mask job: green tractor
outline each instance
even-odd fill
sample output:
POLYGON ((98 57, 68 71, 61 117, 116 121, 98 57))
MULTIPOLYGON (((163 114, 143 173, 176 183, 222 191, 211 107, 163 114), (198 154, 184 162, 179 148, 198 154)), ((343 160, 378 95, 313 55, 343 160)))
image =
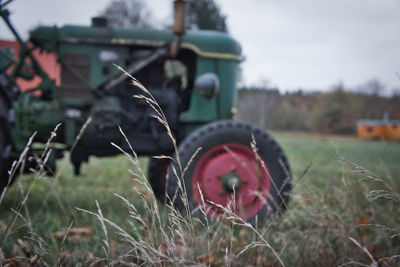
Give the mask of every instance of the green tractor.
MULTIPOLYGON (((29 155, 36 155, 44 150, 50 134, 57 124, 61 124, 51 145, 52 152, 46 162, 46 168, 50 173, 55 170, 55 161, 69 151, 75 174, 79 175, 81 163, 87 162, 90 156, 110 156, 121 153, 111 142, 128 151, 129 145, 119 130, 120 126, 137 155, 166 155, 174 158, 150 158, 148 178, 156 196, 162 201, 169 198, 178 209, 182 209, 184 203, 178 180, 183 178, 190 207, 193 211, 200 205, 206 205, 209 217, 219 217, 223 212, 221 206, 228 207, 244 219, 251 221, 268 217, 272 212, 285 209, 290 189, 290 172, 287 159, 277 142, 264 130, 244 122, 232 120, 235 113, 236 87, 239 65, 242 59, 240 45, 227 34, 211 31, 200 31, 186 32, 184 25, 185 1, 175 1, 175 23, 172 31, 164 30, 110 27, 105 19, 100 17, 94 18, 91 26, 66 25, 62 27, 51 27, 41 26, 31 31, 28 41, 23 41, 9 20, 9 13, 5 6, 12 1, 0 2, 1 17, 14 35, 19 45, 19 53, 16 58, 8 50, 0 50, 0 164, 1 190, 12 182, 9 170, 24 149, 29 138, 36 132, 34 140, 29 149, 29 155), (132 85, 132 80, 114 65, 120 66, 144 85, 164 112, 170 131, 155 118, 156 112, 146 99, 132 97, 145 94, 140 88, 132 85), (37 49, 55 55, 59 70, 59 82, 51 78, 33 54, 37 49), (22 90, 18 86, 18 79, 28 80, 40 76, 40 83, 33 88, 22 90), (177 149, 171 140, 170 135, 176 140, 177 149), (80 135, 82 127, 86 130, 80 135)), ((35 156, 32 161, 26 163, 22 172, 36 167, 35 156)))

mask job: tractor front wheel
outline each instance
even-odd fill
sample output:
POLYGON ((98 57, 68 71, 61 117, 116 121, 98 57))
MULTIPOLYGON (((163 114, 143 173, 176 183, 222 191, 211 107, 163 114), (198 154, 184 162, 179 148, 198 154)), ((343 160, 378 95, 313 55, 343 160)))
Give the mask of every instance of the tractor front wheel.
POLYGON ((266 131, 244 122, 227 120, 225 121, 218 121, 204 126, 189 135, 179 146, 179 151, 181 167, 174 163, 173 166, 180 177, 176 177, 171 167, 169 169, 168 195, 174 202, 175 207, 182 210, 185 202, 183 198, 187 197, 190 208, 195 214, 197 206, 203 206, 209 217, 217 218, 230 211, 244 219, 254 223, 257 216, 259 221, 268 217, 276 211, 283 211, 289 198, 290 184, 290 174, 288 162, 282 150, 278 144, 266 131), (179 186, 178 180, 183 178, 184 186, 179 186), (253 136, 255 143, 252 147, 253 136))

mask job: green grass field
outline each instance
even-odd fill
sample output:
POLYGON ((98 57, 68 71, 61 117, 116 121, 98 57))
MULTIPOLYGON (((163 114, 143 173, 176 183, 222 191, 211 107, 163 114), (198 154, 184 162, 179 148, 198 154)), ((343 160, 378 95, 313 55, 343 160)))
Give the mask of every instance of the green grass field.
MULTIPOLYGON (((303 184, 312 184, 321 187, 325 186, 330 179, 339 178, 343 172, 343 162, 337 159, 343 159, 357 164, 365 168, 381 177, 385 177, 389 175, 396 176, 400 175, 400 143, 377 141, 360 140, 354 137, 349 137, 299 134, 285 133, 276 133, 275 136, 277 140, 283 147, 288 157, 292 168, 292 172, 294 179, 300 175, 308 164, 313 163, 304 179, 303 184)), ((400 180, 400 176, 396 178, 400 180)))
MULTIPOLYGON (((372 260, 364 251, 347 237, 353 237, 365 246, 376 261, 380 258, 392 256, 400 249, 399 242, 384 230, 371 227, 364 232, 357 227, 369 224, 384 224, 394 231, 399 231, 398 203, 384 200, 373 201, 367 200, 366 195, 371 190, 385 187, 379 182, 372 183, 360 182, 362 175, 353 173, 348 163, 340 159, 358 164, 397 187, 400 181, 400 143, 380 141, 364 141, 351 137, 309 135, 297 133, 272 133, 288 156, 292 171, 294 187, 288 212, 281 218, 270 224, 264 234, 266 238, 280 253, 283 262, 289 266, 298 265, 335 265, 353 261, 370 264, 372 260), (302 175, 309 164, 312 164, 304 176, 302 175), (354 253, 354 258, 349 257, 354 253)), ((130 174, 129 169, 135 168, 124 155, 111 158, 90 158, 90 162, 82 166, 82 174, 79 178, 72 175, 72 166, 66 158, 57 163, 58 172, 54 178, 45 177, 36 180, 25 206, 19 211, 24 219, 18 216, 7 238, 2 241, 1 248, 7 257, 16 256, 31 257, 25 253, 21 255, 21 245, 17 245, 19 239, 44 260, 52 265, 60 261, 61 254, 70 264, 80 262, 84 265, 88 263, 88 259, 105 257, 102 226, 96 217, 79 210, 77 208, 97 212, 96 201, 98 202, 104 216, 128 231, 134 237, 137 233, 131 228, 128 210, 115 193, 136 204, 139 211, 144 217, 149 216, 148 211, 139 199, 139 195, 149 195, 142 186, 137 187, 135 180, 141 179, 130 174), (78 234, 75 240, 70 240, 63 243, 57 232, 66 230, 72 221, 73 227, 83 227, 92 231, 87 236, 78 234), (38 237, 32 243, 32 236, 38 237)), ((11 223, 12 217, 11 207, 15 208, 22 198, 21 189, 32 182, 32 177, 28 175, 21 178, 10 189, 0 207, 0 218, 2 234, 11 223)), ((231 265, 252 261, 257 265, 276 263, 271 255, 258 248, 253 251, 241 254, 244 258, 236 258, 231 265), (260 260, 259 253, 264 255, 260 260)), ((225 250, 221 242, 213 241, 214 248, 222 251, 213 253, 213 260, 203 261, 204 257, 197 262, 219 265, 223 263, 225 250)), ((249 235, 249 239, 239 237, 244 233, 239 229, 237 234, 233 229, 231 244, 246 246, 244 241, 255 242, 254 235, 249 235)), ((111 254, 116 255, 125 249, 116 235, 111 233, 111 254)), ((147 168, 147 158, 141 158, 143 170, 147 168)), ((215 232, 221 231, 220 227, 216 226, 215 232)))

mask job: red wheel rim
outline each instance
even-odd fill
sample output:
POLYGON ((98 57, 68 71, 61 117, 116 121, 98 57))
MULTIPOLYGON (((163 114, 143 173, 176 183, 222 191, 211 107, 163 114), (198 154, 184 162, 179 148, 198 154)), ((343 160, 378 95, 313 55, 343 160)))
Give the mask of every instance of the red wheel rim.
POLYGON ((192 180, 192 190, 196 202, 200 205, 205 206, 208 215, 215 218, 220 216, 224 211, 211 203, 215 203, 224 207, 228 207, 238 215, 244 219, 248 219, 254 216, 264 207, 270 191, 270 182, 271 178, 268 169, 263 167, 263 162, 257 158, 253 150, 245 145, 234 143, 228 143, 214 147, 201 156, 198 163, 195 168, 192 180), (233 183, 237 190, 230 190, 233 183), (199 189, 198 184, 204 199, 203 203, 199 189))

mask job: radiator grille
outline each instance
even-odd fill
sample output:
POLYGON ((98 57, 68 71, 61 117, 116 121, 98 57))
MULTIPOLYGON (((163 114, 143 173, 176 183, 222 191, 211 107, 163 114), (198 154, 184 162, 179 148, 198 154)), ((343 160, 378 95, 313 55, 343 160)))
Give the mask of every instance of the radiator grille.
POLYGON ((62 96, 68 98, 86 98, 90 97, 90 57, 85 55, 73 54, 66 54, 62 56, 61 64, 62 68, 61 74, 62 86, 62 96))

